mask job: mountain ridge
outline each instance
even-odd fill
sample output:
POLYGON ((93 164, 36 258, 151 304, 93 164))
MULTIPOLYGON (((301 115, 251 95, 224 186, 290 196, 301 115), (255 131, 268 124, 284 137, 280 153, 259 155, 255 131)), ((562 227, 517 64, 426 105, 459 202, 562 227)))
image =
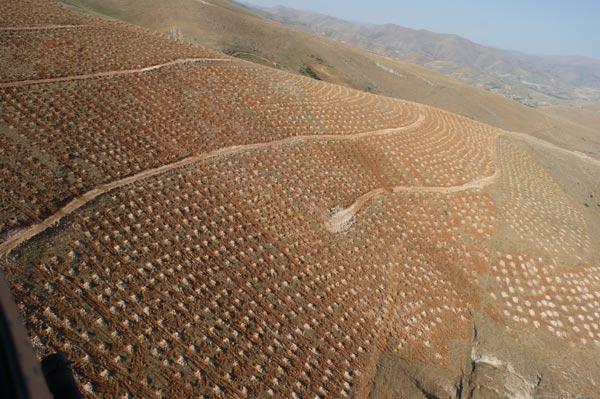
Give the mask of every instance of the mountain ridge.
POLYGON ((413 29, 390 23, 378 25, 353 22, 310 11, 303 11, 283 6, 267 7, 253 7, 255 11, 266 17, 312 33, 317 33, 333 39, 354 44, 383 54, 407 60, 435 70, 526 104, 534 106, 546 105, 561 100, 600 100, 600 60, 588 57, 573 55, 533 55, 520 51, 508 50, 481 44, 455 34, 439 33, 424 29, 413 29), (440 64, 443 62, 451 63, 451 65, 440 64))
POLYGON ((503 129, 528 133, 552 142, 563 147, 580 151, 600 158, 600 139, 595 128, 570 120, 558 119, 543 110, 531 108, 481 88, 472 87, 464 83, 435 71, 408 62, 377 54, 372 51, 303 31, 263 17, 243 5, 221 0, 212 0, 201 3, 194 0, 173 0, 167 3, 157 0, 63 0, 67 5, 82 11, 125 21, 167 34, 181 40, 218 50, 253 62, 373 93, 427 104, 445 109, 503 129))

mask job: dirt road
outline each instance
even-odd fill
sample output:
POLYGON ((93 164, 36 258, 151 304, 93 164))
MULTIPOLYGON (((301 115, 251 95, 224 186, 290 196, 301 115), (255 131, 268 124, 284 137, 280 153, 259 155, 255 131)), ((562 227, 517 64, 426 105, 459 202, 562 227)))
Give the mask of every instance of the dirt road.
POLYGON ((417 127, 423 123, 425 117, 421 115, 414 121, 405 127, 364 132, 347 135, 328 135, 296 136, 269 142, 232 146, 223 148, 199 155, 189 157, 173 163, 146 170, 134 175, 99 186, 74 199, 58 211, 41 222, 19 231, 10 236, 7 240, 0 245, 0 257, 6 256, 19 245, 44 231, 59 222, 64 218, 99 196, 126 185, 202 161, 209 160, 214 158, 234 155, 255 150, 293 145, 311 141, 336 141, 355 140, 370 136, 397 134, 417 127))
POLYGON ((43 79, 17 81, 0 83, 0 88, 17 87, 39 84, 43 84, 91 79, 95 78, 110 77, 148 72, 171 66, 191 63, 204 62, 236 62, 240 60, 232 58, 188 58, 186 59, 180 59, 164 63, 136 69, 121 70, 100 72, 89 74, 67 76, 43 79))
MULTIPOLYGON (((346 230, 351 226, 355 216, 370 201, 376 197, 391 193, 383 188, 377 188, 361 196, 350 206, 334 213, 325 223, 325 227, 332 233, 338 233, 346 230)), ((444 187, 436 186, 432 187, 428 186, 397 186, 392 188, 390 192, 397 193, 433 193, 448 194, 465 191, 474 190, 480 190, 492 184, 497 180, 499 172, 496 169, 495 173, 489 176, 474 180, 458 186, 448 186, 444 187)))
MULTIPOLYGON (((295 145, 311 141, 339 141, 356 140, 367 137, 396 134, 419 127, 426 118, 422 113, 417 119, 408 125, 402 127, 363 132, 346 135, 327 135, 295 136, 275 141, 226 147, 210 152, 189 157, 173 163, 147 170, 119 180, 101 185, 74 199, 54 214, 37 224, 16 232, 0 245, 0 257, 6 256, 19 245, 56 224, 62 219, 101 195, 126 185, 202 161, 261 149, 295 145)), ((354 216, 371 200, 390 191, 383 188, 378 188, 363 195, 348 207, 340 210, 331 216, 325 223, 327 229, 334 234, 346 230, 352 223, 354 216)), ((390 192, 399 193, 434 193, 447 194, 471 190, 480 190, 492 184, 496 181, 499 172, 497 171, 492 175, 475 180, 462 185, 443 187, 411 186, 397 186, 392 188, 390 192)), ((517 138, 537 144, 553 150, 563 152, 600 166, 600 161, 581 153, 560 148, 544 141, 527 135, 513 132, 502 132, 499 136, 517 138)), ((208 59, 193 59, 189 60, 180 60, 144 68, 135 71, 148 71, 171 65, 206 60, 208 59)), ((131 73, 127 71, 116 71, 108 75, 131 73)), ((232 61, 227 58, 222 61, 232 61)))
MULTIPOLYGON (((358 198, 353 204, 348 207, 335 212, 325 223, 327 229, 333 233, 338 233, 347 230, 351 225, 355 216, 365 205, 369 201, 379 196, 390 192, 382 188, 378 188, 367 193, 358 198)), ((492 184, 497 180, 499 173, 497 169, 493 175, 478 179, 458 186, 442 187, 402 186, 393 187, 391 191, 395 193, 438 193, 447 194, 471 190, 480 190, 492 184)), ((522 140, 531 144, 540 146, 552 151, 557 151, 572 156, 600 167, 600 161, 580 152, 562 148, 538 138, 522 133, 505 131, 498 136, 522 140)))

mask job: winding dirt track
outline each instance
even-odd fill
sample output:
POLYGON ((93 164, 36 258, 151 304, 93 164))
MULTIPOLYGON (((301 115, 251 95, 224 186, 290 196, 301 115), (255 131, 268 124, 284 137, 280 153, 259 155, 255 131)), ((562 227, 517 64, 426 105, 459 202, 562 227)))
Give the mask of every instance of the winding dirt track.
MULTIPOLYGON (((58 211, 41 222, 16 232, 0 245, 0 257, 4 257, 20 245, 59 222, 64 218, 101 195, 126 185, 199 162, 219 157, 234 155, 255 150, 293 145, 311 141, 341 141, 356 140, 366 137, 395 134, 415 128, 423 123, 426 117, 422 114, 414 121, 405 127, 376 130, 346 135, 328 135, 296 136, 269 142, 232 146, 185 158, 170 164, 147 170, 119 180, 103 184, 74 199, 58 211)), ((498 176, 498 169, 494 174, 457 186, 438 187, 418 186, 397 186, 387 190, 380 187, 361 196, 351 205, 333 214, 324 224, 331 233, 338 233, 350 227, 354 217, 370 200, 387 193, 436 193, 447 194, 471 190, 480 190, 494 183, 498 176)), ((226 58, 194 58, 190 59, 181 59, 138 69, 103 72, 92 74, 4 83, 0 83, 0 87, 12 87, 33 84, 60 82, 147 72, 174 65, 207 61, 217 61, 234 62, 238 60, 226 58)), ((518 138, 558 151, 563 152, 600 166, 600 161, 579 152, 567 150, 531 136, 515 132, 504 132, 499 135, 518 138)))
POLYGON ((67 216, 101 195, 126 185, 199 162, 219 157, 229 156, 255 150, 293 145, 311 141, 339 141, 356 140, 364 137, 395 134, 415 128, 422 124, 425 117, 421 115, 414 121, 405 127, 378 130, 346 135, 318 135, 296 136, 274 141, 244 145, 238 145, 223 148, 206 153, 185 158, 176 162, 151 169, 146 170, 134 175, 108 183, 103 184, 74 199, 58 211, 41 222, 16 232, 0 245, 0 257, 4 257, 21 244, 51 227, 67 216))
POLYGON ((19 87, 30 85, 73 81, 91 79, 95 78, 110 77, 148 72, 171 66, 199 62, 236 62, 240 60, 232 58, 188 58, 184 59, 180 59, 164 63, 136 69, 99 72, 95 73, 52 78, 32 80, 15 81, 11 82, 0 83, 0 88, 19 87))
MULTIPOLYGON (((354 216, 370 201, 377 197, 390 193, 390 191, 383 188, 377 188, 361 196, 350 206, 334 213, 325 223, 325 227, 332 233, 338 233, 346 230, 351 226, 354 216)), ((494 183, 497 180, 499 173, 497 169, 492 175, 477 179, 458 186, 396 186, 391 189, 391 193, 431 193, 448 194, 465 191, 474 190, 480 190, 494 183)))

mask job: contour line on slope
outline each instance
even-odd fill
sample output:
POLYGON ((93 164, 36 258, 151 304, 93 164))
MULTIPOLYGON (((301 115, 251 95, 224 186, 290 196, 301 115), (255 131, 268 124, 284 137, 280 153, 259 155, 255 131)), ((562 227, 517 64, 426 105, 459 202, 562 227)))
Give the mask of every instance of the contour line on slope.
POLYGON ((44 84, 82 80, 106 77, 110 77, 148 72, 171 66, 200 62, 239 62, 240 60, 232 58, 185 58, 145 67, 133 69, 107 71, 88 74, 66 76, 62 77, 16 81, 0 83, 0 88, 20 87, 25 86, 39 84, 44 84))
POLYGON ((364 137, 394 134, 415 128, 422 124, 425 118, 422 113, 417 119, 410 124, 402 127, 378 130, 345 135, 317 135, 295 136, 268 142, 229 146, 206 153, 191 156, 169 164, 154 168, 148 169, 137 174, 111 182, 102 184, 72 200, 66 205, 39 223, 32 225, 13 234, 0 245, 0 257, 8 256, 15 248, 59 222, 64 218, 101 195, 123 186, 131 184, 140 180, 161 174, 202 161, 214 158, 239 154, 245 152, 266 148, 293 145, 309 141, 328 141, 333 140, 337 141, 356 140, 364 137))

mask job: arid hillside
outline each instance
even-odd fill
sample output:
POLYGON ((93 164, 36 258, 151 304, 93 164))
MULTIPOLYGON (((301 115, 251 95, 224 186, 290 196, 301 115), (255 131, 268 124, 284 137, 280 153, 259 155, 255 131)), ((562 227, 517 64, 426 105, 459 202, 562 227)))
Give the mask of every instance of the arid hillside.
POLYGON ((233 56, 299 74, 377 94, 423 103, 451 111, 503 129, 528 133, 563 147, 582 152, 600 159, 600 136, 598 126, 572 122, 563 118, 555 118, 553 114, 529 107, 482 89, 475 88, 431 70, 412 64, 376 54, 369 51, 320 36, 299 31, 274 21, 260 17, 248 9, 227 0, 171 0, 167 2, 162 0, 62 0, 75 9, 125 21, 193 43, 227 53, 233 56))
POLYGON ((38 356, 62 350, 72 362, 85 397, 326 398, 491 398, 598 397, 600 373, 600 161, 525 134, 507 131, 431 106, 368 93, 259 65, 127 24, 72 11, 51 0, 10 0, 0 4, 0 171, 0 261, 38 356))

